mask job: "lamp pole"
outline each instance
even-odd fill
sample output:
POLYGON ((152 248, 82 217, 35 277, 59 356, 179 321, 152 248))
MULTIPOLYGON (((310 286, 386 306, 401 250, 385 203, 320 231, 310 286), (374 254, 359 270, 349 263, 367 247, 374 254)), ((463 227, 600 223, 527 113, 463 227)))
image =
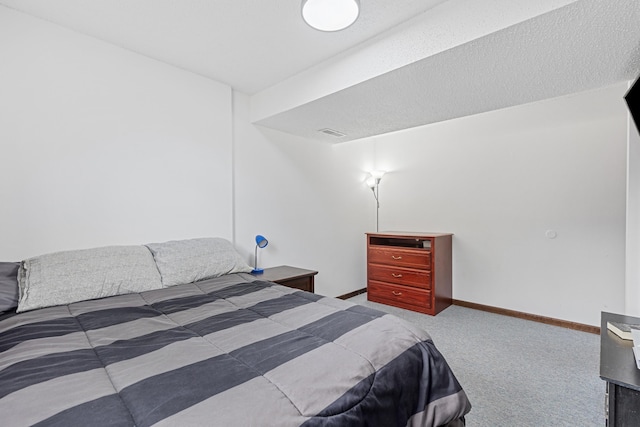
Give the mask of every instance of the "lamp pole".
POLYGON ((376 201, 376 232, 379 232, 379 205, 380 207, 379 200, 379 186, 380 178, 376 178, 375 181, 375 185, 371 187, 374 197, 376 201))

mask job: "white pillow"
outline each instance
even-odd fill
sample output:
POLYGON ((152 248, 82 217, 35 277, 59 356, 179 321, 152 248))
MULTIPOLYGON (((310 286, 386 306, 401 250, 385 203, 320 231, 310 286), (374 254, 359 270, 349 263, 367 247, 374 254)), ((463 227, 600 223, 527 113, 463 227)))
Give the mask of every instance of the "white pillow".
POLYGON ((138 246, 116 246, 52 253, 32 258, 22 261, 18 273, 19 288, 20 294, 17 311, 22 312, 38 308, 52 306, 122 294, 142 292, 162 288, 160 275, 149 250, 144 246, 138 246))
POLYGON ((251 272, 252 268, 242 259, 230 242, 222 238, 198 238, 194 239, 172 241, 161 243, 152 243, 146 245, 152 253, 161 276, 163 286, 168 287, 239 272, 251 272))

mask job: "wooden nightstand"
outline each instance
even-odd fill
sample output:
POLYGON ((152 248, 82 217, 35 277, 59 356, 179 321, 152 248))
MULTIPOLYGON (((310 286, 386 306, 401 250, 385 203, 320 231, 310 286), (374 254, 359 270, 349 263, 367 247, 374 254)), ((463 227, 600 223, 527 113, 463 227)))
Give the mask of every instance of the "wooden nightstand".
POLYGON ((316 271, 288 266, 276 266, 278 267, 265 268, 263 274, 252 274, 257 278, 262 280, 274 282, 286 286, 313 293, 314 291, 314 277, 318 272, 316 271))

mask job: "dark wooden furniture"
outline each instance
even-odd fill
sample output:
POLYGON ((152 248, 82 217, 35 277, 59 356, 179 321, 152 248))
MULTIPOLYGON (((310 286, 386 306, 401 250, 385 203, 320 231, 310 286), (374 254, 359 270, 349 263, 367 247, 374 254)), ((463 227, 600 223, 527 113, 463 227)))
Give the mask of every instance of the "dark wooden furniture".
POLYGON ((600 377, 606 381, 605 413, 608 426, 615 427, 640 426, 640 370, 636 365, 632 348, 634 343, 630 340, 623 340, 607 329, 607 321, 636 324, 640 324, 640 318, 603 312, 601 316, 600 349, 600 377))
POLYGON ((368 300, 433 315, 435 315, 452 304, 452 233, 367 233, 367 294, 368 300))
POLYGON ((282 285, 313 293, 314 291, 314 276, 319 272, 290 266, 276 266, 278 267, 265 268, 263 274, 252 274, 257 278, 267 281, 275 282, 282 285))

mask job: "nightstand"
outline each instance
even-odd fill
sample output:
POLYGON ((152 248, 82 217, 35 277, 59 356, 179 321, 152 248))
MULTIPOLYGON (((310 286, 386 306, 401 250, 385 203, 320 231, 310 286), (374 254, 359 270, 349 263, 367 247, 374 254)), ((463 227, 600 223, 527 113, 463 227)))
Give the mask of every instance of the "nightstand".
POLYGON ((263 274, 252 274, 257 278, 262 280, 274 282, 286 286, 313 293, 314 291, 314 276, 319 272, 290 266, 276 266, 278 267, 265 268, 263 274))

